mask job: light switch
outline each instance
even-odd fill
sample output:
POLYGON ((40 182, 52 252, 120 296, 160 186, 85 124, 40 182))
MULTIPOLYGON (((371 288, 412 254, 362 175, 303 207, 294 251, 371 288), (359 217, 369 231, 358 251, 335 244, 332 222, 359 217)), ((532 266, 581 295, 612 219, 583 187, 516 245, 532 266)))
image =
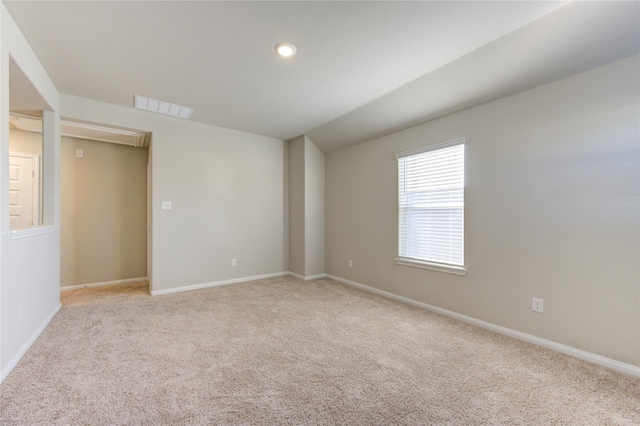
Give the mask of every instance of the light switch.
POLYGON ((83 158, 84 154, 83 155, 83 150, 81 149, 76 149, 76 157, 79 158, 83 158))
POLYGON ((165 210, 171 210, 172 208, 172 202, 170 201, 162 201, 162 209, 165 210))

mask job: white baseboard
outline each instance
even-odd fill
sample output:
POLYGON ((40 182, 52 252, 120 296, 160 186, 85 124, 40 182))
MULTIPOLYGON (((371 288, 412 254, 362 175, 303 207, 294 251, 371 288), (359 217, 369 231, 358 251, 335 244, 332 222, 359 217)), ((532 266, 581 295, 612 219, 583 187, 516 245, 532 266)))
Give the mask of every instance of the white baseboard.
POLYGON ((18 363, 33 344, 39 336, 62 307, 60 302, 49 315, 45 319, 29 338, 21 347, 17 354, 12 358, 8 364, 0 373, 0 384, 8 376, 13 369, 18 363))
POLYGON ((305 279, 306 278, 302 275, 289 271, 288 270, 287 275, 288 275, 292 276, 296 278, 304 281, 305 279))
POLYGON ((566 354, 640 378, 640 367, 625 363, 575 348, 541 338, 491 323, 431 305, 405 297, 332 275, 326 274, 326 277, 351 286, 392 299, 405 303, 458 320, 505 335, 566 354))
POLYGON ((325 278, 327 277, 327 274, 323 274, 325 273, 321 274, 314 275, 308 276, 307 276, 303 279, 306 281, 318 279, 325 278))
POLYGON ((149 279, 146 277, 140 277, 138 278, 134 278, 119 280, 100 282, 85 284, 69 286, 60 286, 60 292, 65 291, 96 287, 109 286, 115 285, 132 283, 146 281, 149 279))
POLYGON ((173 293, 200 289, 224 285, 258 280, 262 279, 282 276, 287 275, 287 272, 277 272, 279 273, 274 273, 256 276, 245 277, 227 280, 205 283, 191 285, 180 287, 176 287, 168 289, 161 290, 151 291, 151 295, 154 296, 173 293))
POLYGON ((299 274, 289 271, 288 270, 287 274, 301 280, 307 281, 316 279, 325 278, 327 277, 327 274, 320 274, 308 276, 303 276, 299 274))

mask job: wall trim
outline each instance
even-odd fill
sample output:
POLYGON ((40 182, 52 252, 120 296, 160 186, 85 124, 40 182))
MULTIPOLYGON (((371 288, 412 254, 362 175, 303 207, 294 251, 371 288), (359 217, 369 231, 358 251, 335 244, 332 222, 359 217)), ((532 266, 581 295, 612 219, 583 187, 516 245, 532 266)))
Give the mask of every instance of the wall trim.
POLYGON ((317 279, 325 278, 328 276, 325 273, 308 276, 303 276, 299 274, 289 271, 285 274, 292 276, 301 280, 306 281, 317 279))
POLYGON ((53 310, 45 319, 40 325, 24 343, 16 354, 9 362, 5 368, 1 371, 0 376, 0 384, 7 377, 33 344, 40 335, 59 311, 63 305, 59 303, 53 310))
POLYGON ((305 280, 306 281, 318 279, 325 278, 327 277, 327 274, 326 274, 322 273, 324 274, 319 274, 308 276, 307 276, 304 278, 305 280))
POLYGON ((431 305, 412 299, 349 280, 328 274, 325 275, 329 278, 347 285, 351 286, 392 299, 429 311, 458 320, 530 343, 572 356, 596 364, 616 370, 633 376, 640 377, 640 367, 629 364, 599 355, 538 337, 481 320, 431 305))
POLYGON ((289 271, 288 270, 287 275, 288 275, 292 276, 296 278, 304 281, 305 279, 306 278, 302 275, 289 271))
POLYGON ((10 236, 10 240, 22 239, 23 238, 28 238, 58 231, 60 227, 59 225, 47 225, 43 226, 40 226, 10 231, 9 234, 10 236))
POLYGON ((151 291, 150 294, 153 296, 161 295, 179 292, 195 290, 218 286, 253 281, 263 279, 283 276, 288 274, 285 272, 276 272, 278 273, 265 274, 263 275, 244 277, 227 280, 197 284, 180 287, 175 287, 162 290, 151 291))
POLYGON ((144 281, 148 281, 148 277, 140 277, 138 278, 134 278, 119 280, 100 282, 85 284, 69 286, 61 286, 60 289, 61 292, 86 288, 98 287, 132 283, 144 281))

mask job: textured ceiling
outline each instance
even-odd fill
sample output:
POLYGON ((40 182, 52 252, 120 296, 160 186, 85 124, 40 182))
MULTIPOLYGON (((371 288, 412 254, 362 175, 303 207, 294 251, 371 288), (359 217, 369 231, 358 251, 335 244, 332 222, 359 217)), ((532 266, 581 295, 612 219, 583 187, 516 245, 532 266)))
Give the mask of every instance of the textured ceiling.
MULTIPOLYGON (((527 82, 504 87, 505 78, 512 84, 526 68, 556 78, 563 73, 543 72, 563 51, 552 47, 575 31, 596 23, 589 14, 605 12, 615 6, 566 5, 564 2, 222 2, 53 2, 3 1, 60 92, 131 107, 135 93, 196 109, 191 120, 283 139, 307 133, 326 153, 406 125, 488 99, 487 92, 503 95, 526 88, 527 82), (277 58, 272 47, 281 40, 295 43, 299 53, 291 59, 277 58), (482 73, 480 95, 476 87, 466 87, 465 81, 471 80, 476 66, 482 73), (470 95, 457 94, 452 104, 450 90, 433 90, 457 85, 454 76, 470 95), (381 124, 380 118, 390 106, 395 113, 381 124), (535 63, 527 59, 527 48, 535 52, 535 63), (493 72, 505 63, 508 73, 493 72), (431 99, 429 105, 423 105, 415 99, 431 99)), ((628 2, 621 15, 625 29, 634 10, 637 35, 637 2, 628 2)), ((564 66, 574 72, 579 67, 564 66)))

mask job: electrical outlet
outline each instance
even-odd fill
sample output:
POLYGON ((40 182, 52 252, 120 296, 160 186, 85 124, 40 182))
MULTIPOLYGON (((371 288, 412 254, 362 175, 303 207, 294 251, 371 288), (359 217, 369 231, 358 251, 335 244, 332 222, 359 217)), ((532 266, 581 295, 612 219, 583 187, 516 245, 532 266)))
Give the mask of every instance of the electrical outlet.
POLYGON ((235 258, 234 257, 231 261, 231 266, 235 266, 233 267, 237 266, 237 259, 235 258))
POLYGON ((353 264, 351 259, 349 259, 348 262, 348 267, 351 268, 352 268, 353 264))
POLYGON ((535 312, 543 313, 544 311, 543 299, 539 298, 533 298, 532 301, 532 310, 535 312))
POLYGON ((24 316, 24 313, 23 308, 21 305, 19 308, 19 322, 21 323, 24 316))

